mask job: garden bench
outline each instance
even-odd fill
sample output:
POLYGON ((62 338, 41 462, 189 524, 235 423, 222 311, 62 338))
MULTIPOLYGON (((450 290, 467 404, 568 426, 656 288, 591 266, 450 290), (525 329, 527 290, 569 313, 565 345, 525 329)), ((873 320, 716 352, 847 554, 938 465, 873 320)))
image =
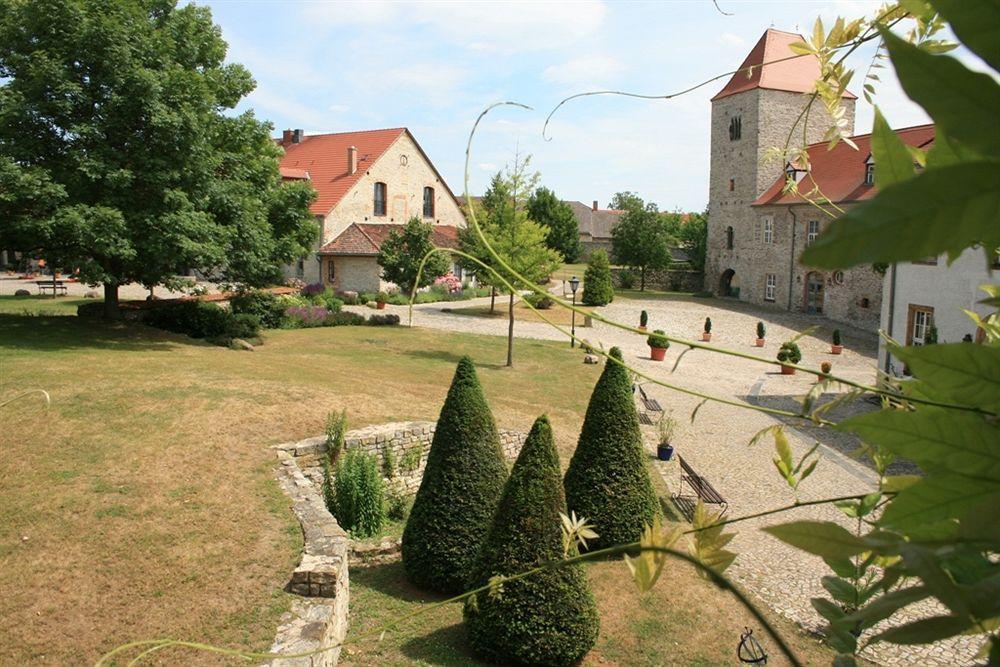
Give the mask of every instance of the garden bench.
POLYGON ((656 399, 648 397, 641 385, 640 384, 639 389, 640 398, 647 412, 663 412, 663 409, 656 399))
POLYGON ((67 294, 67 288, 63 281, 59 280, 45 280, 43 281, 35 281, 39 290, 39 294, 43 294, 47 291, 51 291, 54 297, 57 293, 67 294))
MULTIPOLYGON (((678 459, 682 470, 681 487, 685 484, 691 487, 698 499, 707 504, 713 504, 721 507, 720 517, 725 514, 728 508, 728 503, 705 478, 698 474, 679 454, 678 459)), ((683 496, 680 489, 672 497, 680 510, 685 514, 689 521, 693 520, 693 516, 695 504, 690 496, 683 496)))

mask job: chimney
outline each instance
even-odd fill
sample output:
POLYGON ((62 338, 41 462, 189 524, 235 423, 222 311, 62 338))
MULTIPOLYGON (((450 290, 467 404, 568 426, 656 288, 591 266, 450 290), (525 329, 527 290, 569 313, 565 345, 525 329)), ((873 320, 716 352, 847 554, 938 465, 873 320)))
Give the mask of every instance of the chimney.
POLYGON ((598 211, 598 200, 593 200, 592 209, 594 212, 598 211))
POLYGON ((351 175, 355 174, 357 170, 357 150, 355 146, 350 146, 347 153, 348 169, 348 174, 351 175))
POLYGON ((292 143, 300 143, 304 136, 304 129, 295 129, 292 133, 292 143))
POLYGON ((282 135, 282 143, 283 145, 291 143, 293 135, 293 130, 289 129, 284 129, 282 135))

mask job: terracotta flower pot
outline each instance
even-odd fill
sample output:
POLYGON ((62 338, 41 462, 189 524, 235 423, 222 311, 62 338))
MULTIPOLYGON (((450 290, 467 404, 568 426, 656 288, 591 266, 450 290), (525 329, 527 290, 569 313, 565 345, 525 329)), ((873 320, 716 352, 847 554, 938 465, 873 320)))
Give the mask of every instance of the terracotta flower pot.
POLYGON ((666 353, 666 348, 650 347, 650 356, 651 360, 656 361, 663 361, 666 353))
POLYGON ((763 338, 757 338, 755 342, 756 347, 764 347, 765 343, 765 339, 763 338))
POLYGON ((638 330, 645 332, 646 330, 647 332, 647 327, 642 325, 637 326, 638 330))
POLYGON ((841 345, 831 345, 831 354, 837 355, 841 354, 843 350, 843 346, 841 345))
POLYGON ((711 333, 703 332, 701 337, 701 341, 704 342, 710 342, 712 334, 711 333))
POLYGON ((386 306, 386 302, 378 302, 377 301, 376 306, 378 310, 384 310, 386 306))
POLYGON ((781 366, 781 375, 794 375, 796 370, 794 367, 783 364, 781 366))

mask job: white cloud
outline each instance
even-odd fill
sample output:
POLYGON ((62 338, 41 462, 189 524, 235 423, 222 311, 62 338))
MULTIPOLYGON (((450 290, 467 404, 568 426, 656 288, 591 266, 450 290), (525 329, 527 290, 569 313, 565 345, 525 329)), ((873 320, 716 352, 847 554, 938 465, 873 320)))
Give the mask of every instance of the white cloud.
POLYGON ((482 162, 477 164, 478 169, 485 172, 494 173, 498 170, 497 164, 490 162, 482 162))
POLYGON ((345 113, 349 111, 350 107, 346 105, 340 104, 333 104, 328 107, 329 111, 336 113, 345 113))
POLYGON ((374 89, 383 92, 406 93, 420 93, 421 103, 433 103, 435 98, 441 99, 450 95, 467 79, 468 73, 464 68, 440 62, 414 62, 403 66, 377 69, 377 75, 372 76, 372 72, 362 72, 358 81, 370 90, 374 89))
POLYGON ((592 55, 573 59, 558 65, 549 66, 544 70, 543 75, 546 80, 561 85, 581 86, 589 84, 594 84, 606 81, 624 70, 623 64, 612 56, 592 55))
POLYGON ((315 128, 324 126, 326 122, 326 117, 311 106, 301 103, 282 94, 275 94, 262 87, 252 92, 246 99, 244 104, 255 109, 258 117, 267 118, 278 116, 288 119, 296 127, 308 127, 315 128))
POLYGON ((735 47, 742 47, 747 45, 746 40, 738 35, 728 32, 724 32, 718 36, 717 41, 724 46, 735 47))

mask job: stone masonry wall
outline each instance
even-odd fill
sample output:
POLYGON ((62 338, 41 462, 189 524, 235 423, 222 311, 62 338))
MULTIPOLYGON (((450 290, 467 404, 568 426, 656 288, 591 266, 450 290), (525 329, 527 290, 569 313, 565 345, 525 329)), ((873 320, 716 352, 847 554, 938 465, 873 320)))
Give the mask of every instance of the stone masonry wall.
MULTIPOLYGON (((646 287, 650 289, 667 291, 690 292, 702 292, 704 282, 704 273, 697 271, 664 269, 666 270, 647 270, 646 277, 646 287)), ((612 284, 618 288, 622 287, 621 282, 621 272, 626 269, 618 268, 611 268, 612 284)), ((638 272, 633 270, 634 288, 639 289, 639 279, 638 272)))

